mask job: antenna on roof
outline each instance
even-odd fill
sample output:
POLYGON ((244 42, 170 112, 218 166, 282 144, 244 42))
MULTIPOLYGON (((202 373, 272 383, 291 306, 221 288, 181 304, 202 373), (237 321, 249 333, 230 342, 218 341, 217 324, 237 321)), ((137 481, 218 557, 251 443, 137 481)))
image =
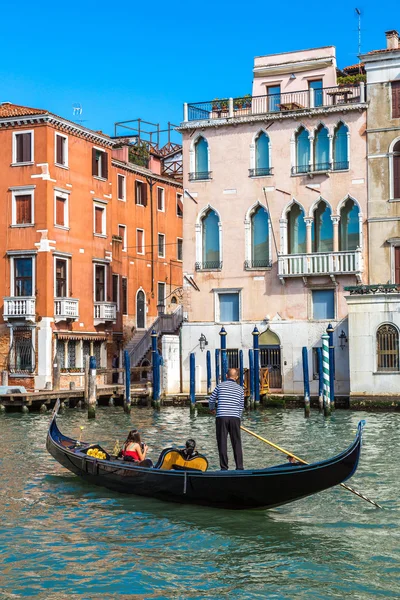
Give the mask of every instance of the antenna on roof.
POLYGON ((361 73, 361 64, 360 60, 361 48, 361 11, 359 8, 355 8, 355 11, 358 18, 358 49, 359 69, 359 73, 361 73))
MULTIPOLYGON (((82 110, 82 105, 79 103, 74 103, 72 104, 73 110, 73 116, 78 116, 82 115, 83 109, 82 110)), ((78 119, 75 119, 75 122, 81 124, 87 120, 78 119)))

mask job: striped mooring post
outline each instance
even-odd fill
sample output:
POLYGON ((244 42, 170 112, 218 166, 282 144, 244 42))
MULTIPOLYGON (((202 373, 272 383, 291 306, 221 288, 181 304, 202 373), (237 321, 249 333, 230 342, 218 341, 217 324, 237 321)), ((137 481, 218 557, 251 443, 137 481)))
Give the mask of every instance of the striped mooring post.
POLYGON ((322 334, 322 355, 323 377, 323 395, 324 415, 327 416, 331 413, 330 392, 330 385, 329 350, 329 336, 326 334, 322 334))
POLYGON ((219 333, 220 337, 221 362, 221 379, 222 381, 226 381, 226 380, 228 365, 226 346, 227 341, 226 340, 227 333, 224 327, 221 327, 221 329, 219 333))

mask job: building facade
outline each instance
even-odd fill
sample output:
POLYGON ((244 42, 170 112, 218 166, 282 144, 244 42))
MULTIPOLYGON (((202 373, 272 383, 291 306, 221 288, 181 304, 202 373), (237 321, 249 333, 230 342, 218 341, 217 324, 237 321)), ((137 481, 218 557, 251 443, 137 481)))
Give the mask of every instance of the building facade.
MULTIPOLYGON (((219 332, 222 326, 226 329, 229 365, 237 364, 238 350, 243 348, 247 367, 247 349, 252 347, 252 331, 255 324, 260 332, 261 366, 270 368, 270 388, 291 394, 303 393, 303 380, 301 354, 303 345, 308 348, 312 394, 318 394, 316 350, 329 323, 333 324, 335 346, 347 335, 347 309, 343 287, 367 281, 366 172, 366 109, 364 84, 337 86, 337 70, 334 46, 259 57, 254 60, 252 95, 185 105, 182 125, 185 202, 184 229, 184 279, 186 322, 182 328, 183 381, 185 390, 189 384, 189 354, 195 352, 200 390, 205 391, 206 381, 205 353, 199 351, 199 336, 205 335, 210 350, 220 347, 219 332)), ((346 395, 349 391, 348 345, 336 351, 336 393, 346 395)))
POLYGON ((3 283, 3 307, 0 319, 0 370, 9 372, 10 382, 32 389, 41 389, 52 383, 55 356, 62 370, 61 386, 66 388, 71 380, 82 386, 84 356, 95 355, 100 369, 110 368, 113 354, 121 355, 122 349, 127 346, 134 350, 133 335, 138 335, 140 340, 157 317, 159 305, 175 310, 179 302, 178 292, 182 284, 182 187, 180 182, 162 175, 162 161, 156 153, 149 153, 147 165, 139 166, 134 160, 135 150, 128 140, 115 140, 100 132, 95 132, 43 110, 3 103, 0 107, 0 149, 1 245, 0 276, 3 283))
POLYGON ((399 381, 400 283, 400 44, 398 31, 386 31, 386 48, 373 51, 361 56, 367 77, 367 95, 368 105, 367 124, 368 190, 369 286, 349 289, 347 300, 349 313, 350 345, 351 397, 356 398, 384 396, 399 396, 399 381))

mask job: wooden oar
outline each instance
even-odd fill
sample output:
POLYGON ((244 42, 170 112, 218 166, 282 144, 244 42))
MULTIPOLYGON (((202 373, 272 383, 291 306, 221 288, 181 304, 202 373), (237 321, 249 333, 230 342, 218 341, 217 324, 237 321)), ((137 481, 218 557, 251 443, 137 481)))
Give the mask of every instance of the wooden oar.
MULTIPOLYGON (((243 426, 241 426, 241 429, 249 434, 266 443, 272 447, 286 455, 286 456, 294 458, 296 461, 306 465, 310 464, 288 451, 268 440, 262 437, 250 430, 243 426)), ((380 505, 353 488, 343 483, 340 483, 340 486, 349 491, 378 508, 384 508, 380 505)))

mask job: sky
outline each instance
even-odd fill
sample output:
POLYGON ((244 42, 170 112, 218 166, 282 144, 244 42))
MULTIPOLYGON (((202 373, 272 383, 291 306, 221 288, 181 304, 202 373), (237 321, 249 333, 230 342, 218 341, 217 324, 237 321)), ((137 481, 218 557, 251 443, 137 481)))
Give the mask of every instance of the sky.
POLYGON ((116 2, 78 0, 59 2, 43 0, 38 4, 21 0, 14 6, 4 0, 1 5, 2 29, 0 40, 0 100, 47 110, 70 120, 80 119, 84 126, 113 135, 115 122, 139 118, 165 126, 169 122, 177 124, 182 120, 184 102, 196 102, 251 93, 253 57, 262 55, 329 45, 336 45, 338 67, 357 63, 358 41, 358 22, 354 7, 361 8, 361 48, 363 52, 386 47, 384 32, 389 29, 400 29, 400 2, 363 0, 358 4, 340 0, 323 3, 312 0, 305 2, 230 1, 214 3, 174 0, 169 2, 120 0, 116 2), (82 115, 73 117, 73 104, 82 105, 82 115))

